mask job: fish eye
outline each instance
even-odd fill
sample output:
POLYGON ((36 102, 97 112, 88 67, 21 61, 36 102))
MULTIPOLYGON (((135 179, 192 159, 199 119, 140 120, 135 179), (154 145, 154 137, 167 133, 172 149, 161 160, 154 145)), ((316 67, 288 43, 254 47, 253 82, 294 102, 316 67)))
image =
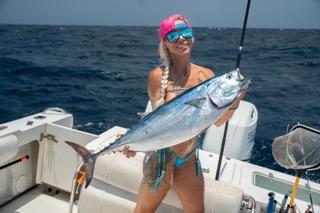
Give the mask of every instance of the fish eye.
POLYGON ((230 80, 232 78, 232 74, 231 73, 227 73, 226 78, 230 80))

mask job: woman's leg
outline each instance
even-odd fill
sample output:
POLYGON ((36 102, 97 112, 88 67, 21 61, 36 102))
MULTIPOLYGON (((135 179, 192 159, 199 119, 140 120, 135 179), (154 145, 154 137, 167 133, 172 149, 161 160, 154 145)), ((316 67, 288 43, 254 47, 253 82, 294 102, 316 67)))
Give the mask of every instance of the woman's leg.
POLYGON ((173 161, 171 161, 167 163, 166 169, 163 180, 162 181, 158 190, 154 191, 152 190, 148 184, 143 181, 142 182, 140 186, 138 195, 137 196, 137 202, 136 206, 134 210, 134 213, 152 213, 156 211, 156 210, 159 206, 166 195, 171 186, 172 181, 173 169, 173 161))
POLYGON ((173 179, 173 183, 178 196, 182 204, 185 213, 200 213, 204 212, 204 179, 202 175, 198 176, 196 174, 196 158, 194 153, 193 156, 184 164, 180 167, 174 170, 173 179))

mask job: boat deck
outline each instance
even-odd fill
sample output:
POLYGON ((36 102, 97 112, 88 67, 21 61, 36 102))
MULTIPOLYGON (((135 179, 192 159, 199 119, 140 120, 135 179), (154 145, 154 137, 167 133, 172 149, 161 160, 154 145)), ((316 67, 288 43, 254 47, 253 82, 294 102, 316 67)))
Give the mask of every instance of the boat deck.
MULTIPOLYGON (((294 181, 294 177, 286 174, 238 160, 223 157, 220 175, 220 181, 229 183, 240 188, 244 191, 244 194, 253 196, 259 207, 259 209, 268 202, 268 192, 275 192, 275 198, 278 202, 278 208, 284 194, 291 190, 292 184, 294 181)), ((5 205, 0 207, 0 213, 46 213, 67 212, 69 205, 69 193, 61 191, 58 194, 55 189, 48 192, 48 186, 42 185, 32 189, 5 205)), ((218 159, 218 155, 207 151, 200 150, 199 154, 205 178, 213 180, 215 177, 218 159)), ((307 181, 301 178, 296 203, 300 212, 305 212, 304 211, 309 203, 309 196, 308 192, 307 181)), ((118 133, 123 133, 126 129, 119 127, 115 127, 100 135, 96 145, 103 147, 106 143, 110 143, 118 133)), ((315 212, 320 212, 320 185, 314 182, 310 182, 313 199, 315 207, 315 212)), ((143 158, 142 153, 138 153, 136 157, 143 158)), ((77 204, 74 207, 74 212, 77 212, 77 204)))
MULTIPOLYGON (((41 185, 36 187, 35 187, 24 193, 15 199, 8 202, 0 208, 0 213, 60 213, 67 212, 69 207, 69 198, 70 194, 62 191, 53 190, 49 190, 49 187, 41 185)), ((77 205, 74 205, 73 212, 77 212, 77 205)))
MULTIPOLYGON (((49 190, 49 186, 41 185, 28 191, 11 201, 0 207, 0 213, 46 213, 67 212, 69 207, 69 198, 70 194, 65 192, 54 189, 49 190)), ((279 173, 272 170, 266 172, 266 168, 260 168, 257 166, 251 165, 247 163, 231 159, 223 158, 220 180, 234 184, 239 186, 243 189, 245 194, 254 194, 257 202, 257 207, 256 212, 264 212, 262 203, 266 203, 268 199, 267 195, 271 190, 261 188, 255 185, 257 181, 254 178, 253 170, 260 174, 265 174, 268 176, 279 177, 277 173, 279 173), (241 173, 251 173, 251 176, 246 175, 246 179, 241 173), (259 173, 259 169, 261 169, 261 173, 259 173)), ((213 179, 214 178, 216 167, 215 162, 217 162, 217 155, 203 151, 200 151, 200 158, 202 159, 205 178, 213 179)), ((300 211, 304 210, 308 202, 304 202, 298 201, 300 211)), ((276 192, 276 199, 280 202, 283 195, 276 192)), ((75 203, 73 212, 77 212, 77 203, 75 203)), ((314 197, 316 201, 317 205, 318 197, 314 197)), ((319 206, 315 206, 315 210, 318 210, 319 206)), ((304 180, 302 180, 301 184, 303 187, 304 180)), ((289 179, 294 179, 290 175, 289 179)))

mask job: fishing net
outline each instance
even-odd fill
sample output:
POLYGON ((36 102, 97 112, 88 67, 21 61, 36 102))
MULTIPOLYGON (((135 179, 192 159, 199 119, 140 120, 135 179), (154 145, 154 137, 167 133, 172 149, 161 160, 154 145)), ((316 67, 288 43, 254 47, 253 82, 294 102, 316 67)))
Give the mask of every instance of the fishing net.
POLYGON ((311 128, 300 124, 293 128, 291 132, 285 135, 281 136, 275 138, 272 145, 272 153, 275 160, 278 164, 288 169, 302 170, 311 169, 317 169, 320 165, 320 131, 311 128))

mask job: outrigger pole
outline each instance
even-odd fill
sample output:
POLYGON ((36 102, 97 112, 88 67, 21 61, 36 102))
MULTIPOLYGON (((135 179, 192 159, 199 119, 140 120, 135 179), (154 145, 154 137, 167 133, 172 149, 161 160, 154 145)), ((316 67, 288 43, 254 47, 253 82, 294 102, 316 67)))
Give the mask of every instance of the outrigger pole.
MULTIPOLYGON (((236 69, 238 73, 238 77, 240 80, 240 64, 243 46, 245 34, 247 26, 247 23, 249 12, 251 1, 252 0, 248 0, 247 3, 245 17, 243 25, 242 31, 239 48, 236 63, 236 69)), ((230 120, 226 121, 224 131, 222 142, 220 150, 218 163, 216 173, 215 180, 219 180, 221 166, 222 160, 223 155, 224 151, 225 144, 227 133, 229 121, 230 120)))

